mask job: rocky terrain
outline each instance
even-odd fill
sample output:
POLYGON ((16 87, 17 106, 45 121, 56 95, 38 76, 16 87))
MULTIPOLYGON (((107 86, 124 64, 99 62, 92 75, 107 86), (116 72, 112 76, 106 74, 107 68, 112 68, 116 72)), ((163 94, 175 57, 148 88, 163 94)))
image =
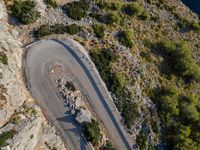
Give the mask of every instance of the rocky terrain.
MULTIPOLYGON (((65 24, 69 25, 75 23, 83 28, 79 33, 72 35, 67 33, 61 34, 48 34, 42 39, 52 39, 50 38, 62 39, 66 37, 71 37, 80 43, 91 53, 100 52, 104 49, 109 50, 119 58, 107 64, 109 67, 110 74, 115 75, 120 82, 118 86, 123 86, 123 89, 128 89, 131 100, 136 108, 134 112, 136 118, 132 124, 129 130, 133 135, 136 144, 135 147, 143 149, 142 145, 146 145, 144 149, 152 148, 155 144, 162 147, 161 121, 156 103, 151 99, 152 95, 152 89, 164 86, 175 85, 182 95, 189 95, 194 94, 199 95, 200 89, 199 82, 193 82, 190 84, 185 83, 184 79, 174 74, 170 75, 163 73, 160 69, 165 58, 155 52, 155 45, 164 39, 169 39, 173 41, 186 41, 192 52, 192 56, 197 64, 200 65, 200 37, 199 30, 193 26, 188 24, 188 22, 200 24, 196 14, 192 13, 180 0, 161 0, 157 1, 151 0, 136 0, 143 8, 143 15, 136 15, 130 16, 125 13, 121 7, 132 2, 129 1, 118 0, 102 1, 109 3, 119 3, 116 9, 105 5, 101 6, 100 0, 95 0, 91 2, 87 16, 80 20, 74 20, 64 13, 62 6, 71 0, 57 0, 59 7, 54 8, 49 7, 40 0, 33 0, 37 3, 36 8, 41 14, 37 21, 28 25, 19 24, 16 19, 8 15, 4 2, 0 0, 0 55, 3 60, 0 66, 0 133, 15 130, 14 135, 11 139, 7 141, 9 147, 19 149, 50 149, 54 148, 59 149, 64 149, 64 145, 59 136, 58 137, 55 130, 45 119, 41 111, 30 96, 25 87, 22 76, 22 59, 23 51, 21 47, 39 39, 34 35, 36 30, 43 25, 65 24), (112 24, 107 24, 95 16, 99 14, 103 16, 114 12, 117 14, 118 20, 112 24), (123 45, 118 36, 123 31, 130 29, 132 45, 130 46, 123 45), (93 25, 99 25, 104 27, 105 36, 102 38, 97 37, 93 25)), ((118 99, 115 93, 110 87, 110 90, 117 105, 118 99)), ((164 69, 168 70, 165 65, 164 69)))
POLYGON ((9 131, 13 131, 13 135, 7 140, 5 146, 1 149, 24 149, 28 150, 33 149, 66 149, 61 139, 58 135, 56 131, 48 122, 44 117, 41 110, 35 103, 35 102, 31 97, 26 89, 22 75, 22 57, 23 49, 21 48, 23 45, 21 42, 16 36, 18 34, 16 30, 12 30, 8 22, 8 17, 7 13, 6 8, 3 1, 0 1, 0 23, 1 21, 0 30, 0 49, 1 55, 6 54, 8 58, 8 63, 4 64, 0 63, 0 75, 1 73, 0 82, 0 119, 0 134, 4 133, 8 133, 9 131))

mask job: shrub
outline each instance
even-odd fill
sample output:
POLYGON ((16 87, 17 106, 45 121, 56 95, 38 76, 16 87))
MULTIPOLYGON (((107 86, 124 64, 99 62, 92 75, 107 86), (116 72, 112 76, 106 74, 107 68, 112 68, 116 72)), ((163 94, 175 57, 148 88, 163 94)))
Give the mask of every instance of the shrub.
POLYGON ((115 150, 115 149, 110 141, 107 141, 105 145, 100 148, 100 150, 115 150))
POLYGON ((90 141, 93 145, 97 145, 99 141, 100 137, 100 130, 98 122, 96 120, 92 119, 91 123, 85 122, 83 124, 84 131, 83 132, 85 137, 87 141, 90 141))
POLYGON ((132 48, 133 47, 133 43, 131 37, 132 39, 132 32, 129 30, 125 30, 127 31, 123 31, 119 33, 119 40, 121 44, 127 47, 132 48))
POLYGON ((143 10, 139 3, 135 2, 134 3, 128 4, 124 7, 124 11, 127 15, 132 16, 134 15, 139 16, 141 14, 143 10))
POLYGON ((65 87, 69 90, 74 91, 72 92, 76 91, 76 89, 73 83, 74 82, 66 82, 65 87))
POLYGON ((103 38, 105 35, 105 30, 104 26, 100 25, 94 25, 92 26, 94 31, 94 32, 98 38, 103 38))
POLYGON ((75 24, 67 25, 60 24, 56 24, 51 26, 49 25, 43 25, 39 27, 39 28, 35 30, 35 35, 38 39, 39 38, 49 35, 54 34, 62 34, 67 33, 71 35, 77 34, 77 33, 81 31, 81 27, 75 24))
POLYGON ((81 31, 81 27, 75 24, 71 24, 71 25, 66 26, 66 32, 70 34, 70 35, 74 35, 81 31))
POLYGON ((139 14, 139 18, 142 20, 149 20, 150 19, 150 15, 145 11, 140 15, 139 14))
POLYGON ((6 142, 6 140, 10 139, 11 137, 12 139, 15 133, 15 131, 14 130, 10 130, 6 132, 3 132, 0 136, 0 147, 1 147, 5 146, 6 142))
POLYGON ((1 61, 4 65, 8 65, 8 59, 6 54, 4 53, 5 54, 0 54, 0 63, 1 61))
POLYGON ((49 7, 55 8, 59 6, 58 5, 56 1, 57 0, 44 0, 44 3, 47 4, 48 8, 49 7))
POLYGON ((98 19, 101 19, 98 21, 102 22, 106 24, 110 24, 117 23, 119 21, 119 17, 117 13, 113 12, 109 12, 111 13, 107 13, 106 15, 102 16, 98 19))
POLYGON ((200 144, 199 136, 200 134, 199 130, 200 124, 200 106, 199 97, 196 95, 189 95, 185 96, 185 94, 183 94, 174 86, 165 86, 158 88, 153 91, 152 95, 150 95, 151 98, 156 105, 161 122, 161 126, 163 127, 162 132, 163 138, 162 138, 164 143, 166 143, 166 148, 169 149, 198 149, 198 148, 200 144))
MULTIPOLYGON (((191 80, 199 81, 200 79, 200 67, 198 66, 193 58, 191 49, 189 49, 189 47, 187 43, 185 42, 173 42, 168 40, 164 40, 159 43, 158 44, 158 51, 164 58, 166 63, 169 68, 169 73, 173 73, 184 78, 187 81, 193 81, 191 80)), ((165 69, 166 71, 166 68, 165 69)))
POLYGON ((69 17, 75 20, 80 20, 85 17, 86 17, 89 7, 89 1, 87 0, 79 0, 81 1, 76 1, 69 3, 65 4, 63 7, 64 11, 65 10, 69 17))
POLYGON ((140 150, 146 150, 147 144, 147 135, 146 135, 142 133, 141 133, 137 136, 136 141, 139 146, 140 150))
POLYGON ((26 24, 34 23, 38 18, 39 16, 40 18, 40 13, 35 9, 36 3, 33 1, 25 0, 27 1, 18 0, 14 0, 14 2, 12 6, 11 7, 11 11, 12 15, 18 19, 21 23, 26 24))

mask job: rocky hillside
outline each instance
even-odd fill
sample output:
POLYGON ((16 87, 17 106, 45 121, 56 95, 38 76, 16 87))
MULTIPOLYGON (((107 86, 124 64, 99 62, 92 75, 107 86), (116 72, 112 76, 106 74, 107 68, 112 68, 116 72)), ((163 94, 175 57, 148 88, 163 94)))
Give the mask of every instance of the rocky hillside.
POLYGON ((26 89, 22 76, 22 55, 23 51, 21 47, 24 46, 17 37, 18 33, 16 30, 12 30, 8 22, 8 17, 6 8, 4 2, 1 0, 0 3, 0 23, 1 21, 0 30, 0 61, 1 59, 0 68, 0 145, 1 149, 24 149, 28 150, 33 149, 65 149, 64 143, 63 143, 53 127, 47 122, 42 113, 40 108, 36 105, 26 89))
POLYGON ((115 103, 119 111, 122 112, 126 129, 132 133, 132 137, 135 141, 135 148, 146 149, 164 148, 171 149, 198 149, 200 143, 199 139, 200 131, 200 95, 200 23, 197 15, 193 13, 179 0, 95 0, 92 1, 82 0, 78 2, 74 2, 67 0, 54 1, 36 0, 30 12, 18 13, 13 4, 14 0, 5 1, 8 9, 7 11, 2 0, 0 2, 0 18, 2 23, 0 27, 0 39, 1 45, 0 49, 1 81, 0 87, 1 93, 0 100, 0 118, 1 132, 12 131, 8 132, 12 140, 8 140, 6 145, 14 147, 20 143, 25 149, 29 146, 35 147, 38 145, 43 148, 46 147, 62 147, 63 145, 59 137, 55 135, 54 129, 47 123, 42 115, 41 111, 34 103, 28 94, 24 86, 21 72, 22 52, 21 47, 31 42, 41 39, 61 38, 70 37, 81 43, 88 51, 113 97, 115 103), (28 124, 34 131, 30 130, 29 135, 22 126, 28 124), (15 139, 20 137, 23 133, 27 133, 22 136, 31 138, 15 139), (31 17, 24 15, 29 13, 32 14, 31 17), (46 132, 49 127, 53 131, 46 132), (26 140, 30 140, 33 144, 29 144, 26 140), (50 142, 53 138, 58 139, 50 142))

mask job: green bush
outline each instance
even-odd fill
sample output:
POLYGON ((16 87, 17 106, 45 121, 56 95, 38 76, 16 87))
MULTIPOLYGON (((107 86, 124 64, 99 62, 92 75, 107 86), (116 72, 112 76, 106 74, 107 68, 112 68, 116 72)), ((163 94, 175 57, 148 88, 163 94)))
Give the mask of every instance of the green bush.
POLYGON ((91 142, 94 146, 98 144, 100 137, 100 130, 98 122, 96 120, 92 119, 91 123, 85 122, 83 124, 84 131, 83 132, 86 139, 86 140, 91 142))
POLYGON ((135 2, 134 3, 128 4, 125 6, 124 5, 124 9, 123 9, 126 14, 130 16, 134 16, 134 15, 138 16, 142 13, 143 9, 140 5, 139 3, 135 2))
POLYGON ((105 145, 100 148, 100 150, 115 150, 115 149, 110 141, 107 141, 105 145))
POLYGON ((6 140, 13 138, 13 137, 15 133, 15 131, 14 130, 10 130, 6 132, 3 132, 0 136, 0 148, 4 146, 5 146, 6 142, 6 140))
POLYGON ((81 0, 79 1, 74 1, 70 3, 65 4, 63 7, 64 11, 65 10, 69 17, 75 20, 80 20, 85 17, 86 17, 89 7, 89 1, 87 0, 81 0))
POLYGON ((139 14, 139 18, 142 20, 149 20, 150 19, 150 15, 145 11, 143 13, 142 12, 140 16, 139 14))
MULTIPOLYGON (((159 43, 158 44, 158 52, 164 57, 165 61, 165 62, 169 68, 169 73, 173 73, 184 78, 186 81, 190 81, 194 80, 196 81, 200 81, 200 68, 196 63, 192 55, 192 51, 191 50, 186 42, 173 42, 168 40, 164 40, 159 43)), ((163 67, 164 69, 164 66, 163 67)), ((166 68, 165 69, 166 71, 166 68)))
POLYGON ((179 150, 186 149, 196 149, 200 146, 200 142, 199 138, 200 134, 199 127, 200 129, 200 104, 199 97, 196 95, 187 95, 187 96, 179 91, 175 86, 164 86, 153 90, 152 94, 150 96, 153 101, 156 105, 159 117, 161 121, 163 140, 163 142, 167 144, 167 149, 175 149, 179 150))
POLYGON ((132 36, 132 32, 129 30, 125 30, 127 31, 123 31, 119 33, 119 40, 121 44, 127 47, 132 48, 133 47, 132 36))
POLYGON ((59 6, 58 5, 56 1, 57 0, 44 0, 44 3, 49 7, 55 8, 59 6))
POLYGON ((0 63, 1 61, 4 65, 8 65, 8 59, 6 54, 4 53, 5 54, 0 54, 0 63))
POLYGON ((106 24, 110 24, 117 23, 119 21, 119 17, 118 14, 114 12, 109 12, 111 13, 108 13, 104 16, 102 18, 102 22, 106 24))
POLYGON ((69 90, 74 91, 72 92, 76 91, 76 89, 73 83, 74 82, 66 82, 65 87, 69 90))
POLYGON ((27 0, 24 1, 20 0, 14 0, 14 2, 10 9, 11 11, 12 16, 16 17, 20 22, 24 24, 28 24, 36 22, 36 20, 40 17, 40 13, 35 9, 36 4, 35 2, 30 0, 31 1, 27 0))
POLYGON ((100 9, 104 9, 117 10, 121 9, 121 4, 117 2, 110 2, 112 3, 108 2, 98 2, 97 5, 100 9))
POLYGON ((105 30, 104 26, 100 25, 94 25, 92 26, 94 31, 94 32, 98 38, 103 38, 105 35, 105 30))
POLYGON ((137 136, 136 140, 136 144, 137 143, 140 149, 141 150, 146 150, 147 144, 147 135, 146 135, 142 133, 141 133, 137 136))
POLYGON ((38 39, 39 38, 49 35, 54 34, 62 34, 67 33, 71 35, 74 35, 81 31, 81 27, 75 24, 67 25, 60 24, 56 24, 51 26, 49 25, 43 25, 39 27, 39 28, 35 30, 35 35, 38 39))

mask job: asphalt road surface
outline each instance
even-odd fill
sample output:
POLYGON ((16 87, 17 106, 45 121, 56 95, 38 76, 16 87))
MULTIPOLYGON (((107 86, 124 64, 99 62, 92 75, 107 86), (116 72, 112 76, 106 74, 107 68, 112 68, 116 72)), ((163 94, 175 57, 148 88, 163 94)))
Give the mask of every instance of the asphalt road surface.
POLYGON ((49 76, 48 66, 54 62, 58 62, 67 68, 69 68, 71 74, 75 77, 87 96, 88 101, 91 107, 95 112, 98 118, 103 124, 106 129, 107 134, 117 149, 124 150, 128 149, 132 149, 132 143, 131 145, 130 135, 125 131, 121 122, 121 116, 117 111, 115 106, 111 99, 110 95, 107 90, 105 86, 93 64, 90 59, 76 48, 71 46, 71 42, 51 40, 42 41, 32 44, 27 51, 24 60, 24 69, 26 81, 27 86, 31 94, 37 101, 40 106, 47 117, 51 122, 58 130, 69 147, 69 149, 76 150, 84 150, 89 148, 82 134, 82 130, 79 124, 75 121, 74 116, 67 113, 67 108, 62 100, 58 96, 50 81, 49 76))

